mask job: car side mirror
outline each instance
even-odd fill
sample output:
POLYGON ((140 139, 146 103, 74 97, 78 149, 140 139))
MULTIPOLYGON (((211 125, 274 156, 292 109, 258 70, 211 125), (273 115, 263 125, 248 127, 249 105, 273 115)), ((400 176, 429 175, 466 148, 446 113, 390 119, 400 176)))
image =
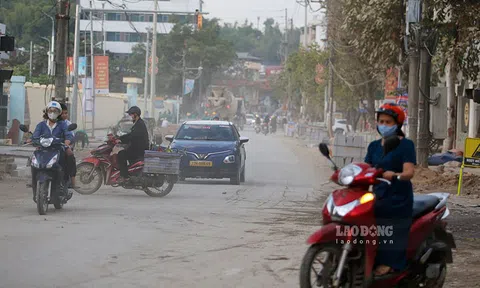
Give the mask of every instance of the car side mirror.
POLYGON ((19 127, 19 128, 22 132, 27 133, 29 132, 29 130, 27 126, 23 124, 22 123, 19 127))
POLYGON ((248 142, 249 142, 249 138, 247 137, 240 137, 239 142, 240 140, 240 144, 244 144, 248 142))
POLYGON ((73 131, 77 129, 78 125, 75 123, 73 123, 68 126, 68 131, 73 131))
POLYGON ((174 136, 172 135, 166 135, 165 138, 167 141, 172 142, 173 142, 174 138, 174 136))

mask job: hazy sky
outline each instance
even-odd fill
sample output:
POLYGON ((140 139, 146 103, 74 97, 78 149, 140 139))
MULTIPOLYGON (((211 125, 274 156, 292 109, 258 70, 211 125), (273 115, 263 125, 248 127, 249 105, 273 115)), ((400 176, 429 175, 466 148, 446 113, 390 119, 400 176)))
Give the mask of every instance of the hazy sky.
MULTIPOLYGON (((243 23, 247 19, 255 25, 257 24, 257 17, 260 17, 260 27, 267 17, 274 18, 283 28, 284 24, 285 13, 283 9, 288 8, 288 18, 293 18, 294 25, 299 27, 304 25, 305 8, 296 3, 296 0, 204 0, 204 11, 210 13, 209 17, 215 17, 220 18, 226 22, 236 22, 243 23)), ((313 15, 319 15, 319 12, 314 13, 309 10, 308 19, 312 19, 313 15)), ((318 9, 318 4, 311 4, 314 9, 318 9)))

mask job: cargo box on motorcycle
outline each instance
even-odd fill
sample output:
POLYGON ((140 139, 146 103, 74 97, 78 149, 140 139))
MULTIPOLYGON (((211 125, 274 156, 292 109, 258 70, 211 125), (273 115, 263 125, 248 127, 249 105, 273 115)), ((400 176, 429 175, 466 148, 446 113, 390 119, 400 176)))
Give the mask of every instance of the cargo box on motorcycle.
POLYGON ((180 160, 183 154, 174 153, 170 153, 158 151, 150 151, 146 150, 144 156, 144 162, 143 173, 150 174, 178 175, 180 172, 180 160))

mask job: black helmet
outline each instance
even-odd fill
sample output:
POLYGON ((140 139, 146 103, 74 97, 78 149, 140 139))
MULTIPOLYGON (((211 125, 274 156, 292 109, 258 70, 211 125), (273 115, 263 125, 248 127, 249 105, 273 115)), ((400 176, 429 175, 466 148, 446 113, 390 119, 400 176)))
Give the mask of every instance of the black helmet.
POLYGON ((136 115, 141 116, 141 109, 137 106, 133 106, 129 108, 128 111, 125 112, 130 115, 131 114, 138 114, 136 115))

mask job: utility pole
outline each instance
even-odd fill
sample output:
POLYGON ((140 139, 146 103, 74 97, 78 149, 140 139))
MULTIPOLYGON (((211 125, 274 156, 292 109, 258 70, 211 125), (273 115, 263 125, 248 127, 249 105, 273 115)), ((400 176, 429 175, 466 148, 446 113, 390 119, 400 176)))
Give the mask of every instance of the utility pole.
MULTIPOLYGON (((145 45, 146 50, 145 69, 144 91, 144 108, 145 116, 147 111, 148 87, 148 78, 149 58, 149 42, 150 32, 148 28, 147 27, 147 32, 146 47, 145 45)), ((153 69, 153 64, 152 67, 152 73, 156 72, 153 69)), ((152 56, 152 60, 153 62, 153 58, 152 56)))
POLYGON ((71 120, 73 123, 77 123, 77 118, 78 88, 79 74, 78 74, 80 43, 80 16, 81 8, 78 0, 76 4, 75 14, 75 18, 74 49, 74 53, 73 57, 74 63, 74 72, 73 89, 73 93, 71 101, 72 105, 70 110, 71 120))
POLYGON ((50 18, 52 22, 51 37, 51 45, 49 51, 49 75, 51 76, 55 75, 54 70, 54 59, 55 39, 55 19, 51 16, 48 14, 44 12, 42 12, 44 15, 50 18))
POLYGON ((257 30, 259 30, 260 21, 260 17, 258 15, 257 17, 257 30))
POLYGON ((185 46, 183 50, 182 61, 182 80, 181 97, 177 96, 177 111, 176 116, 177 124, 179 124, 180 112, 180 100, 182 97, 182 100, 185 93, 185 83, 186 65, 186 48, 185 46))
POLYGON ((305 19, 304 36, 304 40, 305 50, 308 46, 308 35, 307 37, 308 29, 308 0, 305 0, 304 5, 305 3, 305 19))
MULTIPOLYGON (((95 111, 96 93, 95 88, 96 90, 95 83, 95 72, 94 51, 95 43, 94 45, 93 24, 93 11, 90 11, 89 16, 90 14, 90 39, 91 61, 91 65, 90 70, 91 68, 92 88, 92 137, 95 137, 95 111)), ((92 1, 90 1, 90 8, 92 8, 92 1)))
MULTIPOLYGON (((102 26, 102 30, 103 42, 102 40, 103 56, 107 55, 106 54, 106 30, 104 28, 104 23, 106 19, 106 14, 107 13, 103 12, 102 26)), ((102 3, 102 9, 106 8, 105 7, 105 3, 106 2, 102 3)))
POLYGON ((68 23, 70 18, 68 13, 69 9, 69 0, 57 0, 57 12, 56 16, 57 22, 56 39, 55 68, 55 99, 59 102, 64 103, 66 99, 66 84, 67 80, 66 75, 66 65, 67 43, 67 39, 68 23))
POLYGON ((330 16, 333 14, 332 7, 332 1, 335 0, 331 0, 327 2, 327 10, 326 14, 327 18, 327 37, 328 41, 327 42, 329 45, 330 53, 328 61, 328 82, 327 86, 328 100, 328 111, 327 120, 326 120, 329 136, 330 138, 334 137, 332 128, 333 122, 333 105, 334 99, 333 101, 334 95, 334 76, 333 65, 334 51, 332 43, 331 20, 333 17, 330 16))
POLYGON ((288 58, 289 43, 288 32, 288 9, 285 9, 285 43, 285 63, 287 62, 288 58))
POLYGON ((152 106, 151 111, 152 117, 156 118, 155 115, 155 109, 156 87, 156 76, 157 60, 156 62, 157 56, 157 16, 158 4, 158 0, 154 0, 154 7, 153 22, 152 43, 151 56, 152 60, 151 85, 150 93, 152 100, 152 106))
MULTIPOLYGON (((33 63, 33 50, 34 48, 33 41, 30 41, 30 49, 29 66, 29 81, 32 81, 32 77, 33 63)), ((3 91, 2 92, 3 94, 3 91)))
POLYGON ((430 74, 431 58, 426 47, 422 47, 420 51, 420 59, 421 63, 420 68, 420 82, 419 86, 421 95, 419 96, 418 107, 418 123, 419 121, 417 151, 418 149, 417 158, 418 165, 425 168, 428 167, 429 143, 430 136, 429 121, 429 113, 430 85, 430 74))

